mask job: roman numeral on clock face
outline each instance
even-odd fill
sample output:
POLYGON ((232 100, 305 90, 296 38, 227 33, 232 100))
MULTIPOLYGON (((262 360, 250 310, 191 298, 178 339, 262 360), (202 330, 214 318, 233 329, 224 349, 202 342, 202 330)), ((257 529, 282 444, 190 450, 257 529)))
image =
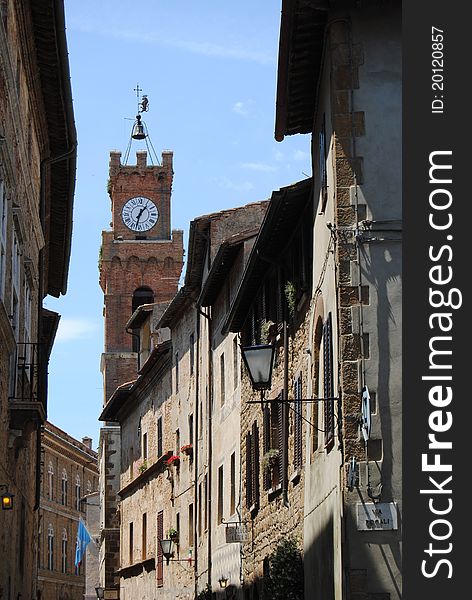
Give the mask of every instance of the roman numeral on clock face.
POLYGON ((150 230, 157 222, 159 218, 159 212, 157 207, 153 201, 143 196, 138 196, 129 199, 124 205, 121 213, 123 222, 130 230, 142 232, 150 230))

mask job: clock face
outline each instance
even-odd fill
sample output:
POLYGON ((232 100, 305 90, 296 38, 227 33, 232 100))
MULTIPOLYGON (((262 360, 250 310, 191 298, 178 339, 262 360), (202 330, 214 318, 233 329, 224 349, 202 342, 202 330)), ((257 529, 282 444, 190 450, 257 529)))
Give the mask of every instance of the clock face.
POLYGON ((122 211, 122 219, 124 224, 132 231, 143 232, 149 230, 156 224, 159 217, 159 213, 155 204, 148 198, 141 196, 130 198, 124 205, 122 211))

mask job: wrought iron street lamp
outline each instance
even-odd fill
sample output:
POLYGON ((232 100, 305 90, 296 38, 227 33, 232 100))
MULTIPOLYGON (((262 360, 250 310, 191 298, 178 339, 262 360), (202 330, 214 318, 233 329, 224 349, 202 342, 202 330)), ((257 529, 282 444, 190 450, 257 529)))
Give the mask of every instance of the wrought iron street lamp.
POLYGON ((170 560, 173 555, 172 546, 173 548, 173 540, 171 539, 160 539, 159 542, 163 554, 166 559, 166 564, 168 565, 170 560))
POLYGON ((242 356, 246 367, 250 377, 252 386, 254 390, 261 390, 270 389, 275 350, 275 346, 271 344, 260 345, 241 347, 242 356))
POLYGON ((224 589, 225 588, 227 587, 228 583, 228 578, 223 576, 221 576, 219 580, 220 587, 224 589))
POLYGON ((95 588, 95 589, 97 597, 99 600, 103 600, 104 598, 104 594, 105 590, 103 587, 99 586, 95 588))
POLYGON ((0 484, 0 489, 2 488, 6 490, 1 496, 0 495, 2 508, 4 510, 12 510, 13 508, 13 499, 14 495, 8 492, 8 487, 4 484, 0 484))

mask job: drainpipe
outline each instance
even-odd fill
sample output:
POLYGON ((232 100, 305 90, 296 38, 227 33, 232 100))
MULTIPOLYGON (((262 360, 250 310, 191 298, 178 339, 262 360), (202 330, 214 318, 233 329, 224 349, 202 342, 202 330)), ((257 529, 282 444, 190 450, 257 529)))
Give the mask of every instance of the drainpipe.
MULTIPOLYGON (((196 340, 195 363, 195 405, 194 434, 194 505, 197 509, 198 497, 198 470, 199 448, 199 421, 200 417, 199 410, 199 389, 200 341, 200 313, 199 306, 196 304, 196 340)), ((197 523, 197 511, 195 511, 194 526, 194 594, 196 599, 198 592, 198 551, 197 534, 198 530, 197 523)))
POLYGON ((282 488, 283 502, 285 507, 289 507, 288 496, 287 474, 288 470, 288 405, 286 401, 288 400, 289 372, 289 361, 288 357, 289 349, 289 343, 288 326, 287 317, 288 319, 286 302, 284 302, 283 340, 284 350, 284 362, 283 385, 283 391, 282 416, 283 444, 282 469, 282 488))

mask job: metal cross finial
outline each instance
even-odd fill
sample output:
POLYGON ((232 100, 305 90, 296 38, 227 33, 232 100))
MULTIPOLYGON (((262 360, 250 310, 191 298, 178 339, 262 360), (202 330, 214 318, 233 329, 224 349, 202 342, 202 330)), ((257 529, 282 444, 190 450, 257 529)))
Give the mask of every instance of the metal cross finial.
POLYGON ((137 87, 132 91, 135 91, 137 95, 138 100, 139 100, 140 92, 144 91, 139 87, 139 84, 137 84, 137 87))

